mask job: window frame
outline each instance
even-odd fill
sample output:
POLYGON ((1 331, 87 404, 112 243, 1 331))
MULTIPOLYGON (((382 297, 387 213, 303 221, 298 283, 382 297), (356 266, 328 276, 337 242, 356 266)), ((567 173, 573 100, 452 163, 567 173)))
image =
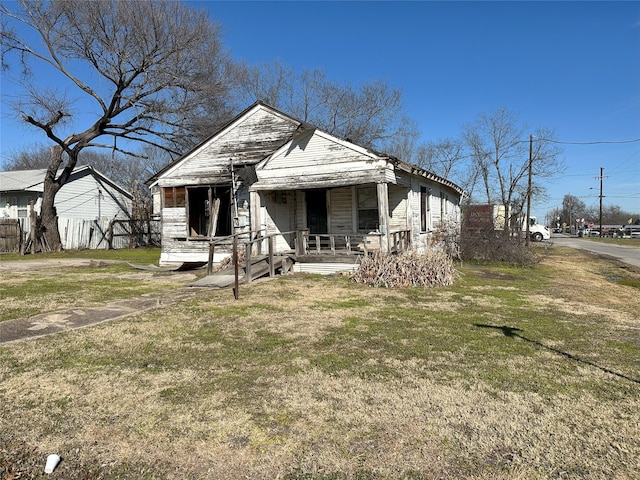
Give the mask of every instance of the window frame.
POLYGON ((358 186, 356 190, 357 232, 364 232, 379 231, 380 226, 379 205, 377 194, 377 187, 375 186, 358 186), (370 205, 362 205, 361 200, 370 201, 375 199, 375 209, 370 205), (373 194, 369 193, 367 198, 361 199, 361 193, 371 191, 373 194), (372 228, 367 227, 372 222, 376 226, 372 228), (375 212, 375 221, 371 222, 373 216, 373 212, 375 212), (362 225, 363 221, 368 223, 364 226, 362 225), (366 212, 366 215, 362 215, 366 212))
POLYGON ((432 227, 432 221, 431 188, 423 185, 420 188, 420 204, 421 226, 421 232, 426 233, 430 231, 432 227))

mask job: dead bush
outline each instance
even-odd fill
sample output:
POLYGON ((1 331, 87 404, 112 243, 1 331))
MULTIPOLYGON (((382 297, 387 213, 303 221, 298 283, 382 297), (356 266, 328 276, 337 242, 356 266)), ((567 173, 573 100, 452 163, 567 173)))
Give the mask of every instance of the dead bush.
POLYGON ((441 245, 447 255, 456 260, 461 260, 460 247, 460 227, 458 223, 451 220, 446 220, 439 223, 439 225, 434 229, 433 236, 433 242, 441 245))
POLYGON ((501 232, 497 232, 493 230, 480 230, 476 231, 464 230, 460 240, 460 253, 462 260, 467 261, 494 262, 502 262, 516 265, 525 266, 533 265, 541 260, 540 256, 530 249, 521 238, 505 235, 501 232))
POLYGON ((445 251, 442 245, 438 244, 433 246, 422 252, 411 250, 395 254, 374 253, 363 258, 358 269, 352 276, 355 281, 377 287, 395 288, 399 287, 416 286, 428 287, 453 285, 458 273, 454 267, 452 259, 445 251))

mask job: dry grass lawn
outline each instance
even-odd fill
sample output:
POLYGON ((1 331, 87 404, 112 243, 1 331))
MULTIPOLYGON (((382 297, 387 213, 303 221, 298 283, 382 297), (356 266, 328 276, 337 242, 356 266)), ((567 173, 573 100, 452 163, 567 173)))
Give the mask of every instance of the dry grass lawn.
MULTIPOLYGON (((237 302, 229 290, 200 290, 195 298, 166 308, 51 337, 0 346, 0 478, 129 479, 441 479, 458 478, 497 479, 640 479, 640 313, 639 274, 573 251, 554 249, 539 266, 526 269, 492 266, 464 266, 456 285, 444 288, 376 289, 353 283, 348 278, 293 275, 241 287, 237 302), (52 476, 42 473, 47 453, 58 452, 63 460, 52 476)), ((2 273, 0 283, 11 284, 10 275, 2 273)), ((120 280, 140 272, 118 272, 120 280)))

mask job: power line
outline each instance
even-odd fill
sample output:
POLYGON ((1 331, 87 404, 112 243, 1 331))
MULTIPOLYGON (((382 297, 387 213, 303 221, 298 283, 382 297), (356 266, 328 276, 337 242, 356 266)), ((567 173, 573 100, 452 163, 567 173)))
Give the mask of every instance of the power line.
POLYGON ((578 145, 586 145, 609 144, 624 144, 635 143, 640 142, 640 138, 636 139, 615 141, 598 141, 580 142, 560 141, 562 140, 546 139, 543 138, 539 141, 545 141, 551 143, 563 144, 578 145))

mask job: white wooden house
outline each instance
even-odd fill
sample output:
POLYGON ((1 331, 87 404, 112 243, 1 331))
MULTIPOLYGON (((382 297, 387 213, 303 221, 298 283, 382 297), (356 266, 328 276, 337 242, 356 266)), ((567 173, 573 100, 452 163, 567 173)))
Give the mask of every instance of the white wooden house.
MULTIPOLYGON (((132 197, 130 193, 102 174, 88 165, 75 168, 68 181, 59 191, 56 196, 55 205, 59 217, 94 220, 118 218, 125 219, 130 217, 132 197)), ((38 213, 44 187, 45 169, 0 172, 0 217, 9 218, 25 218, 29 216, 29 204, 33 200, 38 213)))
MULTIPOLYGON (((98 248, 100 238, 91 238, 91 230, 106 229, 106 225, 115 220, 130 220, 133 195, 101 173, 89 166, 83 166, 75 168, 67 182, 56 194, 55 203, 62 242, 65 249, 76 248, 98 248)), ((30 206, 33 202, 34 212, 39 213, 44 187, 45 169, 0 172, 0 219, 14 219, 19 222, 21 230, 27 234, 30 230, 30 206)))
MULTIPOLYGON (((261 102, 257 102, 240 114, 205 141, 162 170, 148 181, 162 220, 162 242, 161 265, 207 261, 211 242, 239 233, 247 240, 273 237, 277 252, 290 252, 296 256, 296 269, 335 271, 343 261, 355 263, 353 254, 371 250, 394 251, 411 245, 423 249, 437 229, 445 223, 459 225, 462 189, 453 183, 421 168, 333 136, 261 102)), ((218 262, 230 253, 228 249, 216 247, 214 262, 218 262)))

